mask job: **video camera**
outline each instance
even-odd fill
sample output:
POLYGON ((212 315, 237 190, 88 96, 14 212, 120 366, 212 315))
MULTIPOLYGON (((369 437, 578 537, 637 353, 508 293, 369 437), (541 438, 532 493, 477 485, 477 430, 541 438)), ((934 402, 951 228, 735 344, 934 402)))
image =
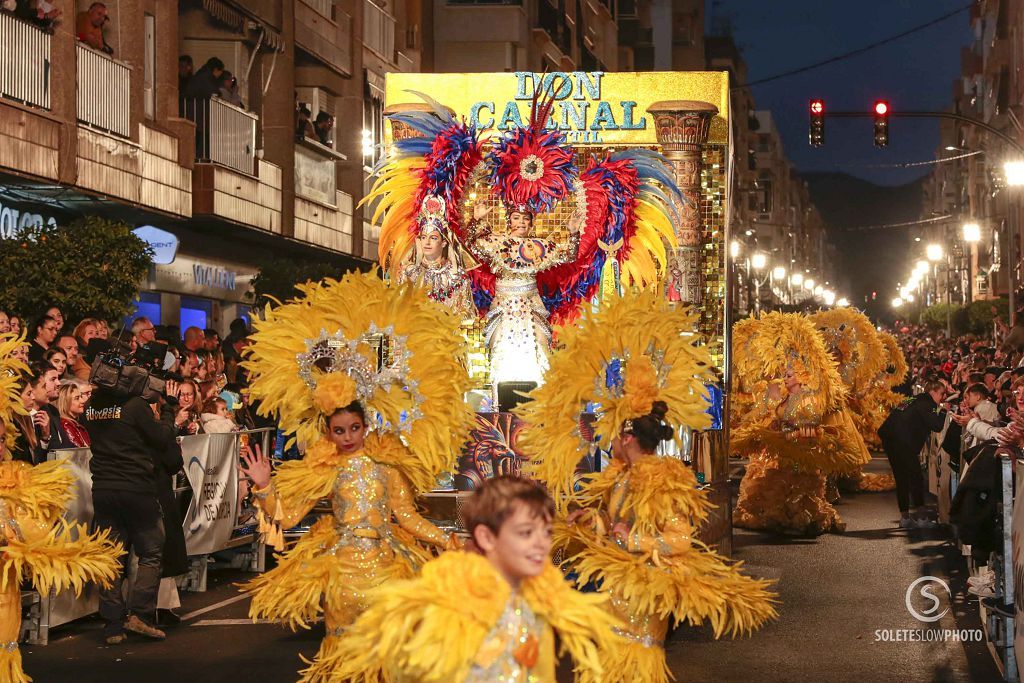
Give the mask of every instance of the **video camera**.
POLYGON ((131 342, 116 336, 106 341, 95 339, 89 341, 94 357, 91 367, 90 382, 100 388, 125 397, 140 397, 151 402, 161 397, 171 403, 177 403, 177 398, 164 395, 167 380, 180 382, 185 379, 180 375, 164 370, 163 366, 167 351, 167 343, 152 341, 132 351, 131 342))

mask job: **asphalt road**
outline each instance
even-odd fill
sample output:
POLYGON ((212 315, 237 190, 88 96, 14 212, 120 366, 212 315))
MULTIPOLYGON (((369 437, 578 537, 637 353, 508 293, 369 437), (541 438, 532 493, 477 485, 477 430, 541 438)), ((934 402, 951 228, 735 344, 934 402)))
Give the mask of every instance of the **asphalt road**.
MULTIPOLYGON (((963 561, 943 531, 903 531, 895 528, 896 508, 893 493, 848 495, 839 505, 848 526, 847 533, 811 539, 788 539, 737 530, 735 536, 736 557, 745 561, 751 573, 777 580, 782 603, 779 619, 749 638, 714 642, 705 631, 688 630, 675 633, 668 646, 668 660, 678 680, 690 683, 884 682, 929 683, 952 681, 993 682, 1000 678, 985 644, 875 642, 875 629, 918 629, 921 625, 906 610, 904 598, 909 583, 926 574, 947 578, 954 593, 953 610, 937 625, 941 628, 978 628, 977 604, 967 600, 963 561)), ((273 624, 252 624, 246 617, 248 602, 233 585, 246 577, 232 570, 211 571, 207 593, 182 595, 184 622, 163 642, 147 642, 135 637, 122 646, 108 647, 102 643, 99 620, 87 619, 53 630, 48 646, 23 646, 25 669, 39 683, 189 682, 214 683, 231 681, 294 682, 301 656, 312 657, 322 635, 322 627, 294 634, 273 624)))

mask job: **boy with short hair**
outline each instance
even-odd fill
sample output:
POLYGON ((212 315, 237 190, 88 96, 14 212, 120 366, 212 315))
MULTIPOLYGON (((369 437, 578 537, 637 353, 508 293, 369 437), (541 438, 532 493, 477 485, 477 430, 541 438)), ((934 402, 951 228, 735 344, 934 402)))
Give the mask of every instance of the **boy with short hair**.
MULTIPOLYGON (((330 666, 342 668, 341 681, 383 671, 394 680, 478 683, 505 680, 555 681, 555 632, 574 660, 578 672, 593 680, 601 677, 598 648, 614 647, 613 620, 601 607, 603 596, 576 592, 549 559, 554 504, 544 488, 530 480, 506 476, 488 480, 473 494, 464 514, 471 539, 466 551, 450 551, 424 565, 418 578, 388 583, 370 594, 370 606, 343 638, 330 666)), ((302 673, 315 680, 315 670, 302 673)))

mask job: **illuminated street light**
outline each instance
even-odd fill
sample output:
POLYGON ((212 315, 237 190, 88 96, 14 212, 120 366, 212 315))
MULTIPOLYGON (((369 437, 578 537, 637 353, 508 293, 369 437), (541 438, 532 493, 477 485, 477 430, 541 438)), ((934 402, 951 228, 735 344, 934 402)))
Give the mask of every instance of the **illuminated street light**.
POLYGON ((815 285, 815 280, 808 278, 804 280, 803 285, 805 289, 810 292, 813 292, 815 285))
POLYGON ((816 285, 813 290, 814 295, 818 297, 822 296, 824 291, 824 287, 821 285, 816 285))
POLYGON ((730 244, 730 255, 733 260, 737 259, 740 254, 741 250, 741 246, 739 242, 734 239, 730 244))
POLYGON ((849 306, 849 302, 847 298, 843 297, 841 297, 836 301, 836 305, 840 307, 847 307, 849 306))
POLYGON ((903 298, 908 302, 912 303, 914 300, 914 295, 911 293, 907 293, 903 298))
POLYGON ((927 273, 929 270, 929 265, 927 261, 923 260, 918 260, 915 265, 914 274, 922 275, 927 273))
POLYGON ((801 287, 804 281, 804 277, 803 273, 797 272, 791 275, 790 279, 790 283, 795 287, 801 287))
POLYGON ((975 223, 965 223, 962 228, 964 241, 970 243, 975 243, 980 241, 981 237, 981 229, 979 224, 975 223))
POLYGON ((1006 183, 1010 186, 1019 186, 1024 185, 1024 161, 1008 161, 1004 163, 1004 172, 1006 183))
POLYGON ((904 303, 902 298, 898 297, 897 297, 893 299, 891 303, 893 308, 900 308, 903 304, 904 303))
POLYGON ((942 246, 934 243, 928 245, 926 248, 926 256, 929 261, 936 262, 942 259, 943 255, 942 246))
POLYGON ((785 279, 786 273, 786 269, 782 266, 778 266, 773 269, 772 275, 775 280, 782 281, 785 279))
POLYGON ((758 252, 754 254, 751 258, 751 266, 756 270, 762 270, 766 266, 767 260, 767 256, 763 253, 758 252))
POLYGON ((826 305, 830 307, 834 305, 836 300, 835 293, 827 289, 823 294, 823 298, 826 305))

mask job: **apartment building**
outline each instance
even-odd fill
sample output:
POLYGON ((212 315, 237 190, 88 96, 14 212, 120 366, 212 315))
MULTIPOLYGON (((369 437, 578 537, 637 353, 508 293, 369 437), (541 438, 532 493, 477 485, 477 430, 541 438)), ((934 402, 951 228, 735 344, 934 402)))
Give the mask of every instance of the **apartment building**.
POLYGON ((160 229, 178 244, 173 263, 154 265, 139 297, 142 308, 167 325, 187 320, 221 328, 250 305, 249 284, 261 259, 271 254, 338 263, 338 270, 365 266, 376 256, 376 232, 355 206, 364 192, 366 172, 383 151, 383 77, 389 70, 419 71, 422 5, 416 0, 107 0, 99 50, 77 39, 77 17, 94 5, 86 0, 56 0, 62 18, 50 26, 27 21, 20 12, 0 12, 0 42, 11 56, 0 74, 0 237, 11 238, 27 222, 52 221, 58 224, 82 215, 96 215, 160 229), (196 72, 214 57, 236 78, 238 100, 233 104, 219 97, 193 96, 179 82, 179 59, 190 55, 196 72), (335 116, 335 127, 324 135, 296 135, 298 107, 335 116))

